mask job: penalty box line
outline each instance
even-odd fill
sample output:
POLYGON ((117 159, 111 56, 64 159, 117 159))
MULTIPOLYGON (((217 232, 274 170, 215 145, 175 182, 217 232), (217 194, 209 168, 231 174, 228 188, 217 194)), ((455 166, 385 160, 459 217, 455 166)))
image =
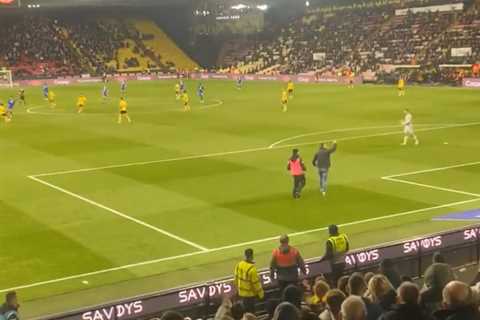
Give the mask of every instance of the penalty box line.
POLYGON ((28 178, 33 180, 48 187, 68 195, 92 205, 107 211, 115 215, 152 230, 162 234, 168 237, 181 242, 197 249, 201 252, 205 252, 209 250, 209 249, 205 247, 186 239, 165 230, 152 225, 114 209, 94 201, 90 199, 73 192, 41 179, 35 176, 28 176, 28 178))
POLYGON ((453 165, 440 167, 429 169, 413 171, 399 174, 392 175, 381 177, 382 180, 411 185, 442 191, 459 194, 480 198, 480 194, 477 193, 473 193, 456 189, 442 187, 423 183, 419 183, 404 179, 400 178, 420 174, 434 172, 443 171, 451 169, 471 166, 480 165, 480 160, 475 162, 464 163, 453 165))
MULTIPOLYGON (((173 261, 200 255, 204 255, 210 253, 219 252, 231 249, 277 240, 279 236, 273 236, 271 237, 225 246, 209 249, 206 251, 198 251, 175 256, 161 258, 150 260, 104 269, 49 280, 23 285, 16 286, 10 288, 0 289, 0 293, 8 292, 8 291, 25 289, 37 287, 73 280, 99 275, 117 271, 125 270, 154 264, 169 261, 173 261)), ((480 200, 480 198, 466 200, 455 202, 424 208, 406 211, 383 216, 360 220, 339 224, 339 227, 348 227, 356 225, 406 216, 424 213, 434 210, 456 206, 472 203, 480 200)), ((328 230, 327 226, 318 228, 302 231, 289 234, 290 237, 296 237, 313 233, 324 231, 328 230)))

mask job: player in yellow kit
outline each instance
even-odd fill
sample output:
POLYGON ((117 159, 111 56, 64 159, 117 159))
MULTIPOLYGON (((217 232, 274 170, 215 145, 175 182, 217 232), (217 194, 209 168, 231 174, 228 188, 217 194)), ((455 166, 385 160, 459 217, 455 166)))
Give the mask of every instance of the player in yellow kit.
POLYGON ((127 112, 128 104, 124 97, 121 97, 120 100, 119 104, 119 108, 118 123, 121 124, 123 119, 123 118, 127 119, 128 123, 130 123, 132 122, 127 112))
POLYGON ((184 105, 184 112, 191 111, 190 105, 189 103, 190 99, 187 92, 185 90, 182 96, 182 100, 184 105))
POLYGON ((48 101, 51 108, 55 108, 56 106, 56 100, 55 102, 56 97, 55 93, 51 90, 49 90, 48 93, 48 101))
POLYGON ((178 83, 176 83, 175 86, 176 100, 180 100, 180 84, 178 83))
POLYGON ((3 118, 4 122, 8 122, 9 120, 5 106, 2 101, 1 103, 0 101, 0 117, 3 118))
POLYGON ((294 84, 290 79, 287 84, 287 90, 289 99, 293 99, 294 93, 294 84))
POLYGON ((404 96, 405 94, 405 88, 406 84, 405 80, 402 75, 402 77, 399 78, 398 83, 398 96, 404 96))
POLYGON ((83 112, 83 110, 86 104, 87 99, 82 93, 77 99, 77 112, 79 113, 83 112))
POLYGON ((287 91, 283 90, 282 93, 281 101, 282 105, 282 108, 283 112, 287 112, 288 96, 288 95, 287 91))

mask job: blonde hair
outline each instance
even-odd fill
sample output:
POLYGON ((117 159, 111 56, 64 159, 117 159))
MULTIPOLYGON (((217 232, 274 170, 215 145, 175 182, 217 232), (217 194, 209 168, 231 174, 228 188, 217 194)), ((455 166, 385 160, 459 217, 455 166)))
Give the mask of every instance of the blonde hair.
POLYGON ((389 280, 383 275, 378 274, 380 275, 376 275, 371 278, 368 284, 368 290, 367 297, 369 297, 373 303, 378 303, 382 297, 386 295, 389 291, 395 290, 389 280))
POLYGON ((314 295, 318 298, 323 302, 324 299, 326 294, 330 289, 330 287, 327 282, 326 282, 322 280, 318 280, 315 284, 313 290, 314 295))

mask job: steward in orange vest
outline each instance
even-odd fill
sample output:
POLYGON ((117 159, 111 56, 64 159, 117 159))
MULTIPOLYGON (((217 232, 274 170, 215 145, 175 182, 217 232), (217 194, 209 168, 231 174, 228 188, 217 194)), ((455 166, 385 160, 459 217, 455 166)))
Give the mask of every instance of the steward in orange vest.
POLYGON ((280 246, 273 250, 270 268, 271 277, 274 279, 276 275, 280 290, 282 293, 284 288, 291 284, 297 285, 299 277, 299 269, 305 276, 306 270, 304 261, 297 249, 289 245, 289 239, 287 235, 283 235, 280 239, 280 246))
POLYGON ((287 169, 290 173, 293 178, 293 198, 297 199, 300 198, 301 192, 304 187, 306 183, 305 172, 306 168, 299 154, 298 149, 293 149, 292 155, 288 161, 287 169))

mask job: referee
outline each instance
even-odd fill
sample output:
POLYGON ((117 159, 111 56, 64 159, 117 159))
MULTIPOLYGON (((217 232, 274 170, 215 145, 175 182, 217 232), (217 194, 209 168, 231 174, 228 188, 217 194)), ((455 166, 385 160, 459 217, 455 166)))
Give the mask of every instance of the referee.
POLYGON ((345 254, 349 251, 350 247, 349 241, 347 236, 343 233, 339 233, 338 226, 333 224, 328 227, 329 233, 329 237, 326 242, 326 251, 324 255, 321 260, 326 260, 330 261, 332 273, 331 279, 334 285, 336 285, 337 281, 342 275, 345 268, 345 254))

